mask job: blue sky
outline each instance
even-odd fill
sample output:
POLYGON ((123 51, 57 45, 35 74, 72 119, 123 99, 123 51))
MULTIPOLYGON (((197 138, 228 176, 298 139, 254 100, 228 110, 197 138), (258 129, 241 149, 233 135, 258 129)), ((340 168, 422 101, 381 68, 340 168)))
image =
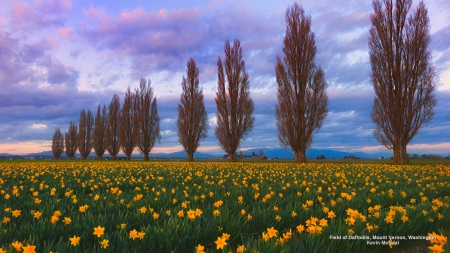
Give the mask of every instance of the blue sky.
MULTIPOLYGON (((274 112, 276 101, 275 63, 276 55, 282 56, 282 43, 285 30, 285 11, 294 1, 137 1, 90 1, 52 0, 20 1, 0 0, 0 110, 0 153, 22 154, 50 150, 52 136, 56 128, 66 131, 70 121, 78 122, 81 109, 95 111, 98 104, 109 104, 114 93, 122 98, 127 87, 137 88, 141 77, 151 80, 157 98, 161 122, 162 139, 152 152, 169 152, 182 150, 177 138, 176 119, 182 78, 186 70, 186 62, 192 57, 198 64, 210 126, 207 138, 201 142, 199 151, 222 152, 214 135, 216 109, 214 100, 217 83, 217 58, 222 57, 225 40, 240 39, 250 80, 251 93, 255 106, 255 127, 241 144, 241 149, 279 147, 274 112)), ((370 69, 367 41, 370 25, 371 1, 323 1, 297 1, 312 18, 312 28, 316 38, 317 52, 316 63, 322 65, 328 85, 329 111, 322 128, 314 136, 313 148, 332 149, 347 151, 376 152, 386 150, 372 136, 373 124, 370 117, 374 94, 370 81, 370 69)), ((423 153, 450 154, 450 33, 450 2, 446 0, 424 1, 428 9, 431 25, 431 49, 434 65, 440 77, 440 83, 436 91, 438 102, 434 119, 408 146, 408 153, 423 153)), ((414 1, 413 9, 419 2, 414 1)))

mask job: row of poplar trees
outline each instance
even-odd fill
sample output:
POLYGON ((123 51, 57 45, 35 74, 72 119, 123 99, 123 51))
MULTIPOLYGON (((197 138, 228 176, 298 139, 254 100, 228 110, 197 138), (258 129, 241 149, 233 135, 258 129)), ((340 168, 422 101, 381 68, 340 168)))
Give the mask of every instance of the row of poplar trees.
MULTIPOLYGON (((373 0, 374 13, 370 16, 372 25, 369 38, 369 53, 372 70, 371 81, 375 91, 375 96, 371 116, 376 126, 373 132, 374 136, 381 144, 394 151, 393 163, 408 163, 406 146, 422 127, 430 122, 434 114, 435 99, 434 90, 438 79, 431 61, 431 54, 428 48, 430 40, 429 32, 430 28, 427 10, 423 2, 418 5, 414 13, 407 18, 413 0, 383 0, 373 0)), ((315 64, 316 49, 315 36, 311 29, 311 19, 297 3, 286 10, 286 29, 283 45, 284 58, 276 57, 275 71, 278 88, 275 115, 277 120, 278 138, 282 147, 289 147, 294 153, 296 162, 306 162, 306 149, 311 146, 314 132, 320 129, 328 112, 325 75, 321 67, 315 64)), ((120 111, 118 95, 114 96, 107 114, 105 105, 101 113, 98 107, 92 138, 89 132, 94 124, 91 113, 82 111, 78 128, 71 122, 65 142, 67 156, 72 157, 77 147, 81 154, 85 159, 93 146, 98 157, 102 156, 105 149, 115 158, 120 147, 129 160, 135 146, 144 154, 146 160, 155 142, 161 138, 159 131, 159 120, 156 103, 150 84, 141 79, 140 89, 132 94, 129 88, 125 94, 124 105, 120 111)), ((218 84, 215 101, 217 108, 217 123, 215 134, 221 146, 228 155, 230 161, 236 160, 236 153, 241 141, 253 129, 254 119, 254 105, 250 95, 249 77, 245 69, 245 63, 242 58, 243 53, 239 40, 235 40, 231 46, 228 40, 224 46, 225 56, 224 63, 219 56, 217 63, 218 71, 218 84)), ((192 58, 187 64, 187 76, 182 79, 182 91, 178 112, 177 124, 179 141, 188 154, 188 161, 192 161, 200 140, 207 136, 207 120, 202 91, 199 87, 199 70, 192 58)), ((63 141, 62 135, 57 128, 53 141, 55 158, 59 156, 63 141)))
POLYGON ((150 85, 145 79, 141 79, 139 88, 135 92, 131 92, 130 88, 126 91, 122 107, 120 105, 119 96, 115 94, 112 99, 107 110, 106 106, 98 106, 96 115, 94 121, 94 116, 90 110, 86 111, 83 109, 80 114, 79 124, 78 125, 71 121, 68 130, 63 137, 60 129, 56 129, 53 137, 52 150, 55 157, 58 158, 65 149, 66 156, 72 160, 77 150, 83 159, 87 158, 93 148, 98 159, 102 159, 106 150, 111 155, 113 160, 117 159, 117 154, 121 150, 129 160, 133 151, 137 147, 144 155, 145 160, 149 160, 149 154, 156 141, 159 141, 161 137, 159 129, 159 117, 157 107, 157 101, 153 94, 153 90, 150 85))

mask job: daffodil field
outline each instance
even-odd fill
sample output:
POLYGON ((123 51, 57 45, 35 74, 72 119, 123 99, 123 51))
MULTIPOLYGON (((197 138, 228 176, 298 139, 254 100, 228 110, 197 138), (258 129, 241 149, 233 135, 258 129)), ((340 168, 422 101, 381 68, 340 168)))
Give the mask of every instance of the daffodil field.
POLYGON ((216 163, 148 162, 67 161, 63 162, 0 162, 0 252, 230 252, 350 252, 411 251, 418 245, 431 252, 450 252, 446 235, 450 228, 450 167, 442 165, 408 166, 339 164, 247 163, 216 163))

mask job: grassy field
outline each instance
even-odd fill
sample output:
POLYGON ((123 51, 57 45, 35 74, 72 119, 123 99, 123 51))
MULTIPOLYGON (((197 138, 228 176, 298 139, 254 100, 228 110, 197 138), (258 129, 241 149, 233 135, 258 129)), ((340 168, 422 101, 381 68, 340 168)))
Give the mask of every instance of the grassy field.
POLYGON ((0 162, 0 252, 152 252, 386 252, 437 251, 450 252, 446 239, 450 230, 450 166, 434 164, 397 166, 388 164, 371 164, 362 160, 354 160, 362 163, 321 163, 313 161, 304 165, 284 162, 206 162, 186 163, 182 162, 104 161, 28 161, 0 162))

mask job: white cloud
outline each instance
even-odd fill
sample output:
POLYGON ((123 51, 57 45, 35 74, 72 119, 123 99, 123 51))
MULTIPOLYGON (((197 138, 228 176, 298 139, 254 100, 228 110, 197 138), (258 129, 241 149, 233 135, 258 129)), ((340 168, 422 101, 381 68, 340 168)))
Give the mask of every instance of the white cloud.
POLYGON ((47 128, 47 125, 43 124, 33 124, 28 128, 37 129, 43 129, 47 128))

